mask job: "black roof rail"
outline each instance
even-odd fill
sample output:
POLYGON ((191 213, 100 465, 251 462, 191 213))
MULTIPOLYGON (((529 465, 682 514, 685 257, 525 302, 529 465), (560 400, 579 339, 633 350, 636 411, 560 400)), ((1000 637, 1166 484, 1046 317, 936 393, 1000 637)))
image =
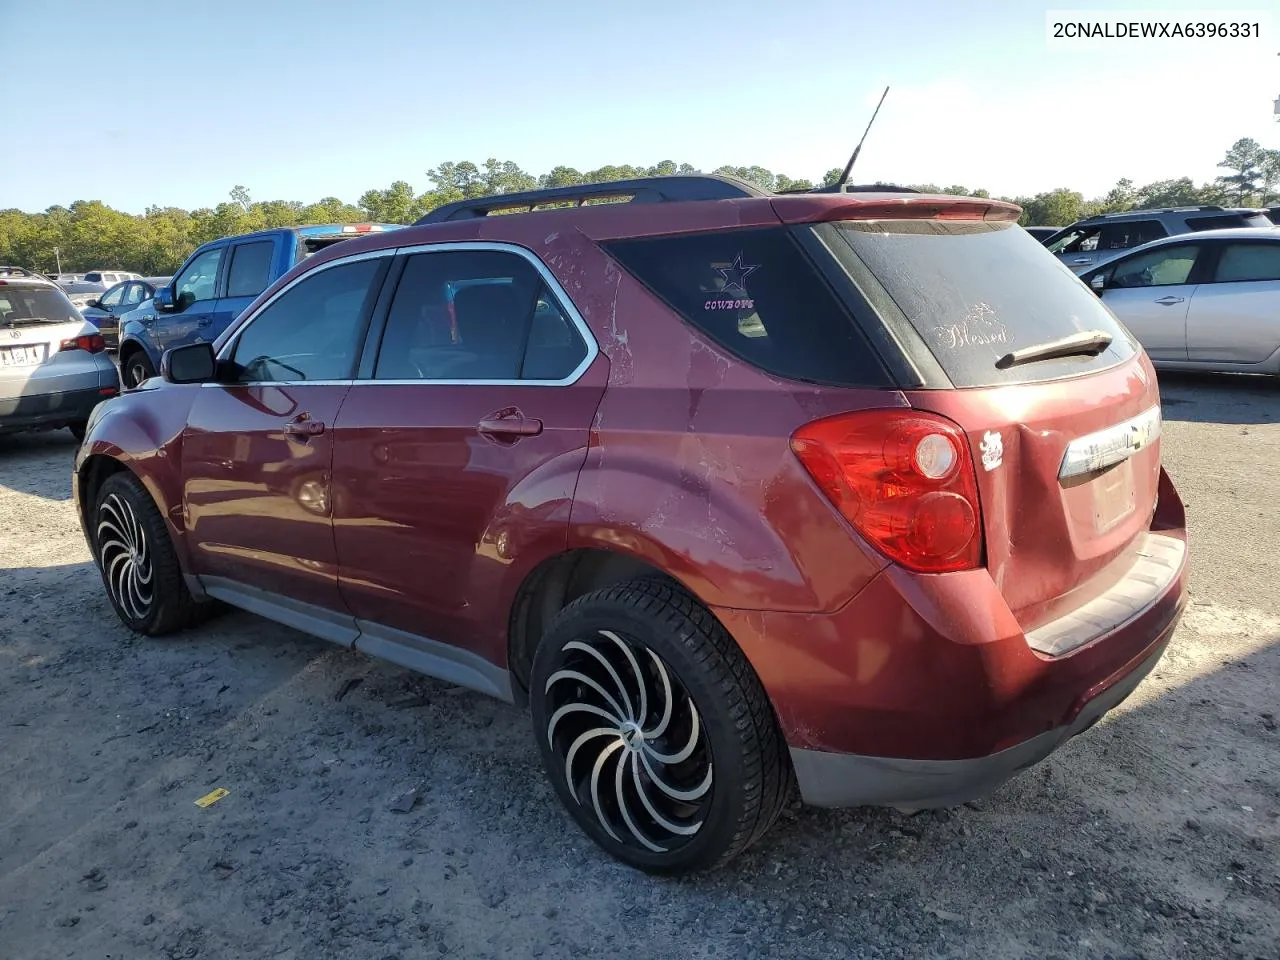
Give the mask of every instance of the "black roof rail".
POLYGON ((1156 208, 1137 208, 1097 214, 1085 219, 1090 220, 1103 220, 1108 218, 1135 215, 1183 212, 1222 212, 1228 209, 1220 205, 1211 204, 1207 205, 1186 205, 1156 208))
POLYGON ((416 221, 416 225, 482 218, 495 211, 534 207, 555 203, 582 203, 594 199, 629 196, 633 203, 677 202, 766 197, 771 194, 753 185, 735 178, 717 175, 670 175, 495 194, 455 202, 438 207, 416 221))
POLYGON ((0 265, 0 275, 5 276, 27 276, 31 277, 36 275, 32 270, 18 266, 0 265))

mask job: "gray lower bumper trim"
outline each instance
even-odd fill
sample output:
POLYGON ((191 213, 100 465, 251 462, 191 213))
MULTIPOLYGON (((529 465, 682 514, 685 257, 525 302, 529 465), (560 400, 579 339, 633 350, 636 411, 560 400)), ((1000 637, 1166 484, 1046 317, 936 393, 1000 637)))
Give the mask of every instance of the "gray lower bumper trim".
POLYGON ((1083 731, 1128 697, 1154 667, 1166 647, 1165 642, 1133 672, 1086 704, 1072 724, 1051 730, 997 753, 979 758, 955 760, 917 760, 832 753, 794 748, 789 751, 804 803, 821 807, 890 806, 917 809, 952 806, 986 795, 1017 773, 1039 762, 1069 738, 1083 731))

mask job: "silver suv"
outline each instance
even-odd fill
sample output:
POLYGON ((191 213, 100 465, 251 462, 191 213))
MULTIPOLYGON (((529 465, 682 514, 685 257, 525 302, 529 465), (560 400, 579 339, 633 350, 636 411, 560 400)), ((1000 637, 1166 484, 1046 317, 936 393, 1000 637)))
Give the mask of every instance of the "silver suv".
POLYGON ((1272 227, 1266 210, 1249 208, 1225 208, 1216 204, 1116 212, 1089 217, 1064 228, 1043 242, 1047 249, 1078 274, 1104 262, 1120 252, 1164 237, 1199 231, 1238 227, 1272 227))

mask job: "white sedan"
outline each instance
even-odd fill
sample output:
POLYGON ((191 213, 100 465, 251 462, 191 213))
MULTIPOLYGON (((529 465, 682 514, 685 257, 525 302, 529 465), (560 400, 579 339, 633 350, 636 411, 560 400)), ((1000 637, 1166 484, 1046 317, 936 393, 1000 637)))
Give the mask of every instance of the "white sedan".
POLYGON ((1080 275, 1140 342, 1157 368, 1242 372, 1280 375, 1280 229, 1276 228, 1235 228, 1172 236, 1145 244, 1080 275))
POLYGON ((88 417, 97 404, 119 393, 120 385, 117 369, 106 353, 102 333, 80 315, 61 288, 45 278, 20 268, 8 268, 0 278, 0 433, 69 427, 78 440, 83 437, 88 417))

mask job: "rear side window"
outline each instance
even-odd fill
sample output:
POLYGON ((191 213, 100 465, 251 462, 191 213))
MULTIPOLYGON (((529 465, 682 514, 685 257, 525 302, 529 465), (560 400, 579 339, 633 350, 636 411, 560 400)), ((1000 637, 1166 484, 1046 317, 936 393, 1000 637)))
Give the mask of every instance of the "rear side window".
POLYGON ((960 388, 1045 380, 1104 369, 1132 356, 1135 349, 1127 334, 1094 293, 1029 235, 1010 222, 920 220, 916 221, 846 221, 819 231, 873 308, 892 330, 908 323, 926 343, 951 381, 960 388), (1013 351, 1046 343, 1087 330, 1112 334, 1112 343, 1100 356, 1060 358, 997 369, 995 360, 1013 351))
POLYGON ((1199 231, 1240 227, 1245 225, 1245 218, 1238 214, 1221 214, 1216 215, 1187 217, 1186 224, 1191 231, 1199 231))
POLYGON ((1280 280, 1280 243, 1254 243, 1250 244, 1229 244, 1223 249, 1214 274, 1214 282, 1234 282, 1280 280))
POLYGON ((1128 249, 1167 236, 1167 231, 1158 220, 1135 220, 1105 223, 1101 228, 1097 249, 1102 250, 1128 249))
POLYGON ((226 296, 231 297, 255 297, 269 285, 271 263, 274 246, 272 241, 257 242, 240 244, 233 248, 228 274, 226 296))
POLYGON ((604 244, 610 254, 686 321, 725 350, 754 366, 782 378, 841 385, 883 384, 885 375, 847 310, 783 227, 625 240, 604 244))

